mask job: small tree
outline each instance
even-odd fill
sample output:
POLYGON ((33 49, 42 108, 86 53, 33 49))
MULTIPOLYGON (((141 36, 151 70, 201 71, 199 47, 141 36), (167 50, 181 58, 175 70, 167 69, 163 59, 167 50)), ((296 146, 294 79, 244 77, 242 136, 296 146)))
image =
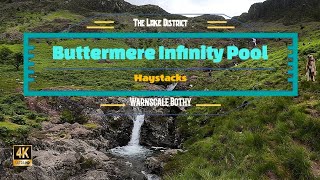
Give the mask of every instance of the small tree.
POLYGON ((15 67, 18 72, 20 65, 24 64, 23 63, 23 55, 20 51, 19 53, 15 53, 14 52, 13 57, 11 61, 11 63, 14 67, 15 65, 15 67))
POLYGON ((12 53, 13 53, 9 48, 5 47, 4 47, 0 49, 0 63, 4 64, 5 63, 9 62, 11 58, 12 53))

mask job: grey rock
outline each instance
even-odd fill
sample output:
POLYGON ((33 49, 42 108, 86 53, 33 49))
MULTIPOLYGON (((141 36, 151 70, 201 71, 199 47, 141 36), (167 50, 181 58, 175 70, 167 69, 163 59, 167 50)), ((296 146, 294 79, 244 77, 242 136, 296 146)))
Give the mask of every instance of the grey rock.
POLYGON ((160 158, 154 157, 151 157, 147 158, 145 162, 145 166, 147 167, 149 172, 153 174, 162 174, 163 169, 164 165, 165 164, 158 159, 160 158))

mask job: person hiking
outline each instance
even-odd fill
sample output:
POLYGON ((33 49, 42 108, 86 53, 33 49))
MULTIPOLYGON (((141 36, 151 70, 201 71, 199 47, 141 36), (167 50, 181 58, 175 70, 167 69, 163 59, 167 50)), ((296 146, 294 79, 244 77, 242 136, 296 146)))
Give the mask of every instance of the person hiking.
POLYGON ((253 38, 252 37, 252 42, 254 45, 254 47, 257 47, 257 39, 253 38))
POLYGON ((317 74, 316 68, 316 64, 315 60, 316 61, 314 57, 312 56, 314 55, 308 55, 308 59, 306 65, 306 71, 307 81, 311 81, 309 80, 315 81, 316 74, 317 74))

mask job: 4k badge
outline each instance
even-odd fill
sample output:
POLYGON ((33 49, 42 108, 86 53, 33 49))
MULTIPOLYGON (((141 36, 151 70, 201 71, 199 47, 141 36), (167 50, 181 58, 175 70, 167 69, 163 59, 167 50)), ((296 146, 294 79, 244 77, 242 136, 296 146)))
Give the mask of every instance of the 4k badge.
POLYGON ((32 145, 14 145, 13 148, 13 166, 32 166, 32 145))

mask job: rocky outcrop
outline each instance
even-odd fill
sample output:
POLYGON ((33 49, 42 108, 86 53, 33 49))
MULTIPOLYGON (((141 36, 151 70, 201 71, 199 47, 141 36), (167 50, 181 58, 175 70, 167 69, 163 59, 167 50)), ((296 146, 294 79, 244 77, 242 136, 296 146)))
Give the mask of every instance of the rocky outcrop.
POLYGON ((50 122, 44 122, 42 126, 42 130, 37 132, 33 132, 30 136, 27 143, 33 145, 33 166, 25 168, 12 168, 12 148, 0 148, 0 160, 1 164, 0 169, 1 175, 0 179, 7 180, 30 179, 48 180, 77 179, 83 180, 92 179, 131 179, 143 179, 144 177, 142 173, 137 173, 135 168, 123 159, 115 157, 108 152, 108 150, 118 145, 113 143, 112 139, 106 139, 101 132, 104 130, 102 126, 95 129, 89 129, 77 123, 73 124, 66 123, 62 124, 53 124, 50 122))
POLYGON ((183 153, 184 151, 180 149, 166 149, 168 150, 163 150, 159 153, 154 156, 150 157, 145 160, 145 165, 147 169, 148 173, 153 174, 162 175, 165 166, 168 161, 173 158, 173 156, 179 153, 183 153))
POLYGON ((45 113, 49 115, 50 123, 44 123, 42 127, 50 132, 64 134, 65 129, 69 133, 66 135, 76 138, 81 138, 82 134, 89 133, 86 129, 81 128, 79 124, 73 122, 83 122, 85 118, 88 124, 93 124, 98 127, 94 129, 89 134, 96 136, 101 136, 107 139, 113 147, 126 145, 129 142, 133 123, 130 117, 126 116, 126 109, 117 107, 104 108, 100 108, 100 104, 107 103, 113 103, 117 104, 122 103, 127 100, 123 98, 96 98, 90 97, 86 98, 74 99, 65 97, 51 98, 31 97, 26 99, 29 108, 40 113, 45 113), (72 120, 73 124, 66 123, 62 124, 61 118, 64 112, 70 112, 73 118, 72 120))
MULTIPOLYGON (((28 101, 30 108, 39 112, 43 112, 51 114, 55 123, 52 128, 60 132, 65 129, 60 128, 70 128, 73 130, 68 134, 71 136, 81 136, 82 133, 88 133, 84 130, 78 129, 78 125, 65 125, 59 124, 59 118, 62 112, 66 110, 77 112, 76 116, 85 116, 89 121, 87 122, 99 125, 99 128, 94 131, 96 134, 100 134, 105 138, 109 140, 113 147, 118 146, 125 146, 129 142, 133 125, 132 116, 134 110, 130 107, 121 108, 119 107, 100 107, 100 104, 106 103, 109 104, 118 104, 127 103, 127 98, 98 98, 90 97, 86 98, 74 99, 63 97, 58 97, 60 98, 50 99, 40 98, 37 100, 31 97, 28 101)), ((146 146, 158 146, 174 148, 179 147, 179 137, 177 133, 175 120, 173 116, 169 116, 166 114, 177 114, 182 111, 177 107, 164 108, 158 107, 146 107, 141 109, 141 113, 146 113, 145 121, 141 129, 140 144, 146 146), (154 114, 164 114, 164 116, 151 116, 154 114)), ((52 129, 48 129, 49 133, 52 129)))
POLYGON ((146 117, 145 122, 142 127, 141 132, 140 144, 142 145, 152 147, 150 146, 167 147, 174 148, 179 146, 179 137, 177 136, 176 123, 173 117, 161 116, 148 116, 150 117, 146 117))
POLYGON ((148 158, 147 158, 145 162, 145 166, 146 166, 150 173, 155 174, 162 174, 162 173, 164 166, 164 162, 163 162, 157 157, 150 157, 148 158))
POLYGON ((319 20, 320 16, 320 1, 316 0, 307 0, 303 1, 297 0, 268 0, 261 3, 256 3, 251 6, 248 12, 243 14, 237 18, 243 21, 279 21, 285 23, 294 23, 302 21, 315 21, 319 20))
MULTIPOLYGON (((109 150, 118 146, 124 146, 128 144, 133 126, 133 114, 138 112, 130 107, 123 108, 117 107, 100 108, 100 104, 106 103, 109 104, 114 103, 116 104, 127 103, 127 98, 98 98, 94 97, 82 98, 57 97, 55 98, 34 97, 26 99, 29 108, 40 113, 45 113, 49 115, 49 121, 43 122, 40 130, 32 132, 29 136, 27 143, 33 145, 33 166, 25 168, 12 168, 11 147, 3 148, 4 144, 0 142, 0 161, 1 159, 0 171, 2 175, 0 179, 10 180, 21 179, 87 179, 144 179, 157 173, 161 173, 163 165, 155 159, 150 159, 144 168, 144 161, 132 163, 124 158, 116 157, 109 152, 109 150), (69 111, 76 112, 75 116, 83 117, 87 120, 85 124, 81 124, 77 122, 70 123, 61 121, 61 117, 65 111, 69 111), (145 168, 150 169, 151 174, 144 174, 140 171, 145 168)), ((176 123, 174 117, 166 116, 150 116, 146 115, 144 124, 141 130, 140 144, 146 146, 158 146, 175 148, 179 146, 178 137, 176 131, 176 123)), ((173 110, 170 108, 147 107, 140 109, 141 113, 152 114, 170 114, 173 110)))
POLYGON ((6 160, 11 157, 11 152, 12 152, 10 148, 5 146, 5 142, 4 144, 0 139, 0 174, 4 174, 5 172, 5 167, 8 167, 10 163, 7 161, 6 160))

